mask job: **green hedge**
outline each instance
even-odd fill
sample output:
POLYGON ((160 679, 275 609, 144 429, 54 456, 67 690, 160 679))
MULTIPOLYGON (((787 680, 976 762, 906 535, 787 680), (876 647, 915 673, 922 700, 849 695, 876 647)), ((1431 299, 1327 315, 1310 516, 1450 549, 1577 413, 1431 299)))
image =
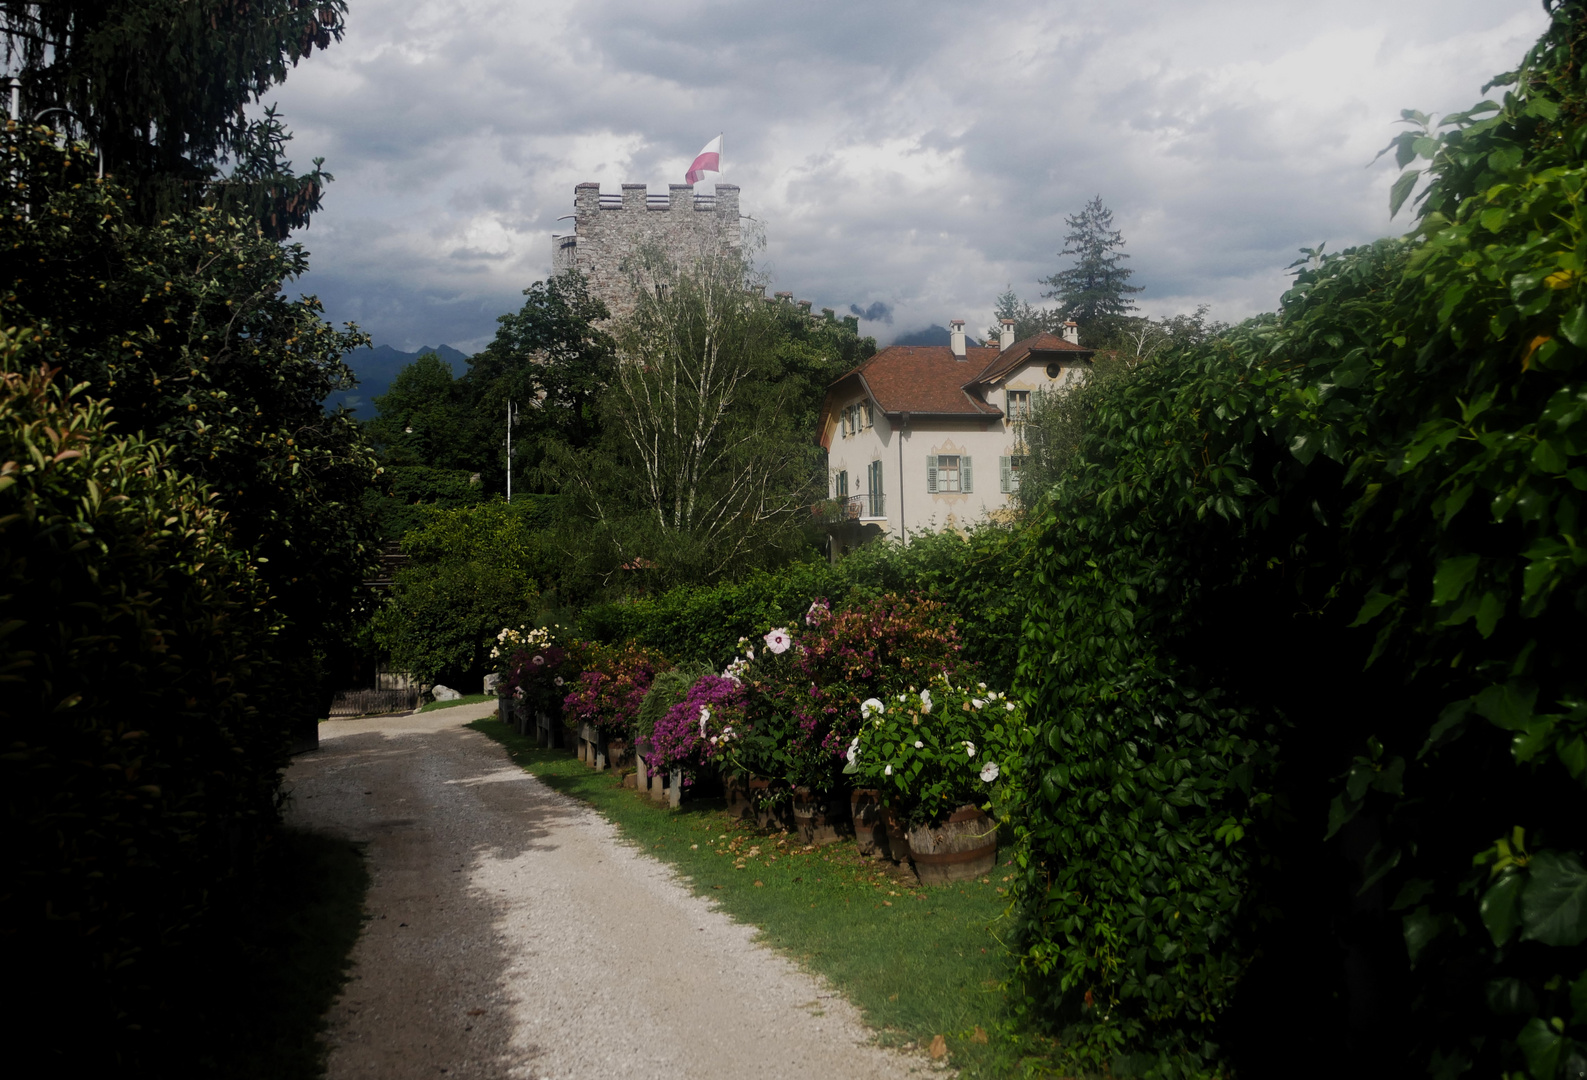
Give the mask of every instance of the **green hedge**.
POLYGON ((0 858, 6 868, 0 911, 9 982, 19 991, 6 1010, 7 1031, 19 1040, 72 1054, 130 1055, 160 1000, 147 984, 162 952, 181 940, 202 916, 211 887, 247 864, 276 819, 276 789, 289 744, 286 723, 255 707, 285 693, 284 673, 268 659, 277 631, 256 571, 231 545, 226 523, 204 486, 173 471, 164 446, 108 433, 106 407, 58 385, 40 368, 21 372, 24 334, 0 334, 0 688, 0 802, 4 808, 0 858))
POLYGON ((773 627, 799 624, 815 599, 826 598, 834 605, 891 594, 920 594, 944 603, 958 627, 966 658, 982 666, 990 683, 1010 686, 1018 650, 1022 598, 1029 584, 1028 563, 1020 531, 990 524, 961 535, 951 531, 918 535, 907 546, 884 540, 865 545, 832 566, 825 562, 797 563, 772 572, 758 570, 734 583, 673 589, 659 595, 591 606, 579 614, 578 635, 603 642, 634 640, 680 660, 698 660, 722 666, 735 654, 739 637, 756 639, 773 627))
POLYGON ((1502 99, 1400 142, 1402 166, 1424 155, 1432 181, 1411 237, 1308 261, 1276 316, 1250 322, 1215 345, 1163 357, 1099 404, 1080 456, 1042 509, 1020 668, 1038 735, 1019 831, 1017 905, 1027 1005, 1053 1025, 1080 1067, 1154 1077, 1298 1074, 1575 1076, 1587 1071, 1587 805, 1587 667, 1582 662, 1587 556, 1578 531, 1587 517, 1587 292, 1583 258, 1587 98, 1576 59, 1587 45, 1582 4, 1566 2, 1502 99))

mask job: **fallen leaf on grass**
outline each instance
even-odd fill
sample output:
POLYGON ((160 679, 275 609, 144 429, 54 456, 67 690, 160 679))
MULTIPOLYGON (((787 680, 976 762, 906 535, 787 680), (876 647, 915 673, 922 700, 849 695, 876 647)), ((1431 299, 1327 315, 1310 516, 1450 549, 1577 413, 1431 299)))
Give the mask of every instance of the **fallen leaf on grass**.
POLYGON ((977 1025, 974 1029, 970 1041, 979 1044, 985 1044, 989 1041, 987 1033, 981 1026, 977 1025))
POLYGON ((719 890, 724 888, 724 886, 718 884, 711 887, 714 889, 719 890))
POLYGON ((933 1060, 939 1060, 947 1055, 947 1049, 944 1036, 939 1034, 934 1037, 929 1046, 928 1053, 933 1060))
POLYGON ((760 880, 756 880, 754 883, 754 887, 762 887, 764 883, 760 880))
POLYGON ((891 901, 883 901, 883 905, 886 906, 892 906, 892 905, 891 901))

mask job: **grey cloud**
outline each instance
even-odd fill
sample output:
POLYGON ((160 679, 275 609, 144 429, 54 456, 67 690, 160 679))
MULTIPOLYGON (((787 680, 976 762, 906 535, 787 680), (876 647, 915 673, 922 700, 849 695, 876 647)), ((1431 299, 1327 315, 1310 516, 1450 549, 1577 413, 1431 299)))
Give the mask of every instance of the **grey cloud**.
POLYGON ((745 212, 766 223, 768 263, 781 287, 843 310, 854 296, 888 296, 887 311, 900 325, 927 326, 960 316, 980 325, 1006 282, 1035 299, 1039 280, 1059 267, 1065 216, 1100 191, 1126 236, 1144 307, 1207 300, 1222 318, 1273 307, 1296 247, 1326 238, 1335 248, 1393 230, 1385 209, 1387 171, 1364 168, 1402 106, 1442 110, 1469 105, 1487 73, 1510 66, 1544 22, 1533 0, 1345 0, 1302 8, 1252 0, 1146 1, 1129 7, 1019 0, 992 7, 961 0, 816 0, 800 5, 712 0, 669 5, 611 0, 450 9, 444 19, 415 0, 352 0, 348 40, 300 66, 277 97, 298 134, 294 155, 325 154, 338 178, 306 239, 314 252, 312 279, 333 318, 357 318, 382 342, 405 348, 436 340, 477 348, 529 282, 549 271, 549 233, 565 229, 577 180, 673 182, 701 143, 725 131, 727 180, 742 185, 745 212))
POLYGON ((879 322, 889 325, 893 324, 893 314, 891 306, 881 301, 876 301, 864 308, 852 303, 849 306, 849 311, 863 320, 873 322, 879 322))

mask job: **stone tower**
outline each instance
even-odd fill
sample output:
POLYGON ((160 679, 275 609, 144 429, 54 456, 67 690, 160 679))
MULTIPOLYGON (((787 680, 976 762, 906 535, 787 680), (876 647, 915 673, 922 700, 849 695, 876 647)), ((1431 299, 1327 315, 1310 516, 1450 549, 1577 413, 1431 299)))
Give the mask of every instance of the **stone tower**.
POLYGON ((691 185, 673 184, 666 195, 649 195, 645 184, 624 183, 620 195, 603 195, 597 182, 583 182, 575 188, 575 232, 551 236, 553 274, 576 268, 589 279, 592 292, 606 302, 614 318, 624 318, 634 308, 634 296, 624 262, 644 245, 656 242, 680 258, 716 247, 740 248, 739 186, 717 183, 714 195, 697 194, 691 185))

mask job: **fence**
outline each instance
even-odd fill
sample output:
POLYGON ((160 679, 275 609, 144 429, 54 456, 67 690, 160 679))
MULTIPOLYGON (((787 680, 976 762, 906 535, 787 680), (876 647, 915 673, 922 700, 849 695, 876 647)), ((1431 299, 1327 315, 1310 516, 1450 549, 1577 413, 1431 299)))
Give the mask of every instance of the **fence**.
POLYGON ((358 716, 410 711, 418 707, 420 695, 418 688, 403 689, 367 689, 338 691, 333 698, 329 714, 330 718, 358 716))

